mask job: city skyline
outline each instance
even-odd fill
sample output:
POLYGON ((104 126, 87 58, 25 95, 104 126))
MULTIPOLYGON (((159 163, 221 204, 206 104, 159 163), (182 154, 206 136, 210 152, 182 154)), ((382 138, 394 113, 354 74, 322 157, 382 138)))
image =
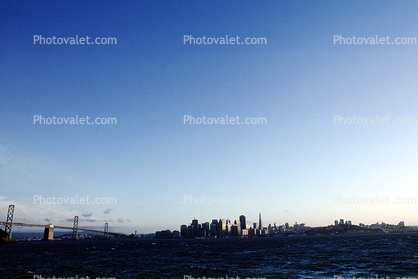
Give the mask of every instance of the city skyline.
MULTIPOLYGON (((238 219, 234 220, 233 224, 228 217, 225 219, 221 219, 225 225, 237 225, 235 222, 238 221, 241 226, 241 229, 244 229, 245 227, 258 229, 261 227, 266 229, 273 224, 275 228, 279 222, 271 222, 267 227, 262 225, 261 211, 258 215, 258 221, 252 223, 248 221, 245 215, 240 215, 238 219)), ((308 228, 313 227, 320 227, 329 226, 329 223, 321 224, 316 226, 308 225, 304 222, 301 223, 297 221, 294 221, 293 226, 300 226, 308 228)), ((339 219, 334 219, 334 226, 345 224, 353 225, 355 224, 351 220, 339 219)), ((92 226, 89 220, 83 224, 83 219, 80 219, 83 227, 95 229, 102 229, 104 225, 92 226)), ((30 231, 28 232, 38 231, 39 229, 27 227, 22 227, 18 226, 13 229, 21 232, 30 231)), ((36 221, 32 219, 27 219, 28 216, 17 209, 17 213, 14 214, 18 216, 26 215, 25 219, 33 221, 32 223, 36 223, 36 221)), ((365 225, 365 222, 358 222, 359 226, 368 226, 379 225, 379 220, 374 223, 370 223, 370 225, 365 225)), ((194 216, 191 225, 194 225, 195 229, 194 233, 197 233, 197 225, 198 220, 194 216)), ((287 228, 292 227, 292 222, 284 222, 281 224, 287 228)), ((126 230, 123 232, 127 234, 132 234, 134 231, 126 230)), ((405 222, 400 220, 398 225, 405 226, 405 222)), ((139 234, 149 234, 154 232, 141 232, 140 230, 139 234)), ((176 231, 176 228, 169 228, 169 230, 176 231)), ((383 221, 381 221, 381 224, 390 224, 383 221)), ((73 219, 66 221, 73 223, 73 219)), ((410 226, 414 227, 418 225, 411 224, 410 226)), ((134 232, 135 234, 139 233, 136 229, 134 232)), ((48 219, 44 219, 44 221, 51 221, 48 219)), ((17 222, 15 217, 14 222, 15 223, 17 222)), ((119 228, 116 225, 115 229, 119 228)), ((90 217, 88 216, 81 216, 84 217, 90 217)), ((213 221, 218 219, 212 219, 213 221)), ((56 223, 52 225, 58 225, 56 223)), ((42 223, 46 224, 45 222, 42 223)))
MULTIPOLYGON (((304 234, 308 231, 322 229, 326 226, 329 233, 335 233, 335 228, 341 228, 345 226, 345 229, 352 229, 357 227, 363 230, 383 229, 385 232, 394 231, 404 231, 407 227, 404 221, 399 221, 398 225, 383 222, 378 222, 368 225, 360 222, 357 226, 350 220, 338 219, 340 220, 334 220, 333 224, 328 224, 324 226, 312 227, 305 224, 296 222, 293 224, 286 223, 280 224, 276 222, 267 224, 269 226, 262 226, 261 212, 259 212, 259 219, 258 223, 253 223, 253 226, 247 224, 246 215, 241 215, 232 222, 230 218, 224 219, 212 219, 212 223, 206 222, 199 223, 198 219, 194 218, 189 225, 182 224, 179 230, 160 230, 155 232, 155 237, 160 238, 182 237, 186 238, 213 237, 221 238, 228 237, 274 236, 277 234, 287 235, 285 234, 304 234)), ((322 235, 325 232, 322 230, 314 234, 322 235)), ((411 226, 415 232, 415 226, 411 226)))

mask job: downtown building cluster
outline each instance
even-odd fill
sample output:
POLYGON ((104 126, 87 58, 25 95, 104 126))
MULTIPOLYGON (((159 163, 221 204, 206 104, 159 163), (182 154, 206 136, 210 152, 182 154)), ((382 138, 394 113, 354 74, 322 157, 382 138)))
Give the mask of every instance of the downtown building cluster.
POLYGON ((208 222, 200 223, 194 218, 188 226, 184 224, 180 226, 180 231, 175 230, 173 231, 167 230, 157 231, 154 238, 177 238, 181 237, 188 238, 198 238, 211 237, 215 238, 236 237, 264 237, 300 235, 323 235, 347 233, 393 232, 418 231, 418 228, 406 228, 403 220, 397 225, 384 224, 385 222, 368 225, 361 223, 357 226, 352 224, 350 220, 345 221, 345 219, 335 220, 334 224, 323 227, 311 227, 307 226, 303 223, 298 224, 296 221, 292 226, 287 223, 280 225, 276 223, 263 227, 261 216, 260 212, 258 223, 253 223, 252 226, 247 225, 246 218, 243 214, 236 220, 232 222, 228 219, 213 219, 211 223, 208 222))
POLYGON ((279 226, 277 223, 271 224, 264 228, 261 217, 261 213, 259 213, 259 218, 258 223, 254 222, 251 226, 247 225, 246 216, 242 215, 236 220, 232 222, 228 219, 213 219, 211 223, 207 222, 199 223, 197 219, 194 218, 188 226, 184 224, 180 226, 180 231, 173 231, 167 230, 157 231, 155 235, 156 238, 175 238, 179 237, 190 238, 213 237, 217 238, 232 237, 255 237, 276 236, 284 234, 302 234, 311 228, 306 227, 304 223, 298 224, 297 222, 292 226, 287 223, 279 226))
POLYGON ((232 222, 228 219, 213 219, 211 223, 206 222, 199 224, 198 219, 193 219, 190 225, 181 225, 180 230, 180 235, 187 238, 206 237, 215 237, 219 238, 226 237, 242 237, 258 235, 259 236, 267 234, 267 228, 262 227, 261 214, 260 212, 259 217, 259 223, 254 223, 252 227, 248 226, 246 223, 246 218, 243 214, 236 220, 232 222))

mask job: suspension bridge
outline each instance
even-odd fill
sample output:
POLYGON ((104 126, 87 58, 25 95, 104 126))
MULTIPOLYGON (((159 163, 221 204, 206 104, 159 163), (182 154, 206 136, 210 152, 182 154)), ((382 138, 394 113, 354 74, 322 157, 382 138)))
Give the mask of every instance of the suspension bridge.
POLYGON ((72 230, 72 239, 78 240, 78 231, 84 231, 95 232, 104 234, 104 238, 108 238, 110 234, 111 235, 118 236, 123 236, 126 234, 120 233, 109 232, 109 228, 108 223, 104 223, 104 230, 100 230, 87 228, 83 228, 79 227, 79 217, 75 215, 74 219, 73 226, 64 226, 49 224, 24 223, 18 222, 13 222, 14 213, 15 209, 15 205, 9 205, 8 209, 6 222, 0 222, 0 225, 5 225, 5 231, 7 234, 9 239, 11 239, 12 231, 13 226, 35 227, 39 227, 44 228, 44 235, 43 240, 53 240, 54 234, 54 229, 68 229, 72 230))

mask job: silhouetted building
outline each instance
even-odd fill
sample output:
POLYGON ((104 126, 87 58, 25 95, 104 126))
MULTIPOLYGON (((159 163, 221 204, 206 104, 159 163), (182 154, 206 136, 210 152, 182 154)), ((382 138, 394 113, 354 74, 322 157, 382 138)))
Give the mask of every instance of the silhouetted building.
POLYGON ((246 229, 246 217, 243 215, 242 214, 239 218, 239 220, 241 224, 241 229, 246 229))
POLYGON ((232 224, 228 223, 226 225, 226 235, 228 236, 232 236, 232 224))
POLYGON ((260 230, 263 229, 261 217, 261 211, 259 214, 259 228, 260 230))
POLYGON ((181 225, 180 230, 181 234, 183 237, 187 237, 187 226, 185 225, 181 225))
POLYGON ((187 237, 193 237, 193 233, 194 229, 193 225, 189 225, 188 228, 187 233, 187 237))
POLYGON ((226 223, 225 219, 220 219, 218 223, 218 235, 216 236, 221 237, 225 237, 227 235, 226 228, 226 223))
POLYGON ((268 233, 269 235, 273 235, 274 234, 272 225, 270 223, 268 226, 268 233))
POLYGON ((239 226, 235 225, 232 225, 231 228, 231 236, 239 236, 239 230, 238 232, 239 226))
POLYGON ((198 236, 199 228, 198 220, 194 219, 192 221, 193 230, 192 235, 193 237, 197 237, 198 236))
POLYGON ((206 222, 202 224, 202 231, 201 236, 205 237, 209 236, 210 226, 209 227, 209 222, 206 222))
POLYGON ((240 220, 235 220, 234 223, 235 226, 237 226, 237 235, 240 236, 241 234, 241 229, 242 231, 240 220))

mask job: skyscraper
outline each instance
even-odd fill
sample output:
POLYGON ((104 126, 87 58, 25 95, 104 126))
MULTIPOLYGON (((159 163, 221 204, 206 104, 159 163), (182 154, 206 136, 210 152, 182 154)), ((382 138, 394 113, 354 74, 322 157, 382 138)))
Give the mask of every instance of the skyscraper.
POLYGON ((193 237, 197 237, 198 236, 199 228, 198 224, 198 220, 194 219, 192 220, 193 232, 193 237))
POLYGON ((218 220, 217 219, 213 219, 211 224, 210 225, 210 236, 217 236, 218 231, 217 227, 218 223, 218 220))
POLYGON ((234 226, 232 227, 236 226, 237 228, 237 235, 240 236, 241 234, 241 229, 242 231, 241 224, 240 220, 235 220, 234 222, 234 226))
POLYGON ((181 234, 183 237, 187 237, 187 226, 185 225, 181 225, 180 232, 181 230, 181 234))
POLYGON ((242 214, 239 218, 240 223, 241 225, 241 229, 246 229, 246 217, 243 215, 242 214))
POLYGON ((193 225, 189 225, 187 231, 187 237, 192 238, 193 236, 193 225))
POLYGON ((218 227, 217 225, 218 231, 218 237, 225 237, 227 232, 226 229, 226 224, 225 219, 220 219, 218 223, 218 227))
POLYGON ((263 229, 261 217, 261 212, 259 212, 259 229, 262 230, 263 229))

